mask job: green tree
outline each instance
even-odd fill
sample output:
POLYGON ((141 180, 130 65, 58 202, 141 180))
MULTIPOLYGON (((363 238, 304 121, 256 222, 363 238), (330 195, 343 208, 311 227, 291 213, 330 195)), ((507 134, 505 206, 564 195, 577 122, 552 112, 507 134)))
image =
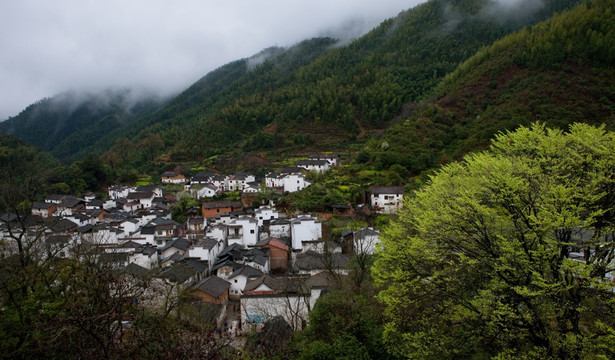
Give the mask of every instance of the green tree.
POLYGON ((567 133, 537 125, 497 136, 489 151, 466 156, 464 161, 447 165, 430 179, 430 183, 405 201, 405 208, 384 232, 382 249, 373 268, 374 278, 383 288, 378 297, 386 306, 387 323, 384 334, 385 343, 393 353, 410 358, 545 358, 574 359, 614 357, 615 307, 610 274, 614 269, 615 191, 615 135, 600 128, 575 123, 567 133))
POLYGON ((185 223, 187 220, 187 212, 190 208, 195 206, 199 206, 199 202, 194 198, 191 193, 186 191, 182 191, 177 194, 177 201, 172 207, 172 219, 180 223, 185 223))

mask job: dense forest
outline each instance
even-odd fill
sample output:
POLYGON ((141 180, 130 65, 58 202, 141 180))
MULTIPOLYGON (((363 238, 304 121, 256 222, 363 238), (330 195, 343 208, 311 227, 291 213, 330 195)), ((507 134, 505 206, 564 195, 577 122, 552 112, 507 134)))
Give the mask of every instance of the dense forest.
POLYGON ((65 163, 83 159, 89 153, 100 153, 109 147, 113 143, 112 139, 100 138, 102 134, 107 134, 129 123, 154 111, 164 104, 164 100, 152 93, 127 89, 115 90, 110 89, 100 92, 85 92, 69 91, 40 101, 27 107, 17 116, 1 123, 0 129, 4 134, 13 135, 50 153, 65 163))
MULTIPOLYGON (((615 111, 615 5, 609 0, 545 0, 519 11, 505 11, 490 0, 431 0, 388 20, 364 36, 344 46, 329 38, 312 38, 287 49, 271 47, 251 58, 234 61, 204 76, 178 96, 167 100, 148 98, 133 107, 125 107, 121 95, 102 109, 85 102, 79 107, 57 111, 53 97, 32 105, 0 128, 22 140, 0 134, 0 210, 18 213, 46 194, 80 194, 103 190, 107 184, 155 180, 165 170, 181 168, 189 175, 201 170, 250 170, 261 174, 289 165, 288 158, 299 158, 312 151, 340 152, 345 165, 326 174, 310 174, 311 187, 276 199, 288 211, 330 212, 333 204, 359 204, 370 185, 404 185, 408 208, 395 217, 360 219, 384 229, 382 253, 350 261, 350 275, 315 305, 310 314, 310 326, 279 347, 248 339, 244 353, 230 356, 249 358, 346 359, 527 358, 612 358, 614 322, 608 317, 614 305, 606 281, 613 256, 613 135, 615 111), (584 251, 584 262, 569 261, 570 245, 584 251), (579 235, 581 227, 591 229, 591 236, 579 235), (70 120, 70 130, 60 123, 70 120), (46 153, 22 141, 40 146, 46 153)), ((9 318, 5 328, 15 332, 19 325, 36 321, 40 352, 55 326, 74 337, 81 323, 53 323, 70 309, 52 304, 46 319, 36 317, 33 297, 25 296, 22 318, 9 318)), ((175 333, 171 346, 184 349, 190 344, 176 336, 179 325, 170 321, 168 327, 140 334, 121 351, 123 356, 149 357, 161 349, 139 348, 139 344, 175 333)), ((57 281, 68 290, 75 284, 63 271, 73 271, 84 284, 92 270, 113 278, 103 270, 72 263, 58 265, 57 281)), ((35 295, 52 297, 54 279, 28 277, 28 266, 20 267, 24 277, 34 282, 35 295)), ((66 291, 67 303, 88 301, 94 294, 66 291)), ((145 327, 162 320, 154 314, 136 314, 145 327)), ((92 318, 109 310, 99 303, 97 308, 78 308, 92 318)), ((346 224, 337 226, 334 219, 330 225, 332 234, 338 236, 346 224)), ((91 329, 94 334, 111 337, 108 327, 91 329)), ((201 334, 192 326, 188 340, 201 334)), ((70 346, 97 347, 88 342, 70 346)), ((72 349, 59 347, 56 354, 72 349)))
MULTIPOLYGON (((109 120, 92 122, 90 130, 83 129, 79 135, 70 137, 54 153, 63 160, 85 143, 89 144, 87 150, 99 154, 119 138, 126 138, 134 144, 151 142, 156 135, 164 146, 157 146, 155 151, 131 149, 128 164, 139 167, 163 154, 172 161, 204 160, 213 155, 230 152, 261 151, 294 152, 310 147, 344 148, 349 142, 362 141, 367 131, 385 129, 399 114, 404 104, 424 97, 447 74, 483 47, 512 32, 547 18, 555 11, 562 11, 578 1, 571 0, 545 1, 530 12, 505 11, 493 2, 486 0, 472 0, 456 1, 437 0, 427 2, 386 21, 366 35, 345 46, 337 46, 335 39, 314 39, 305 41, 287 49, 274 48, 266 49, 253 57, 228 64, 208 74, 157 111, 128 119, 124 113, 105 113, 98 117, 109 120)), ((45 126, 29 126, 28 135, 15 131, 9 132, 31 143, 42 144, 45 150, 57 137, 47 138, 50 133, 64 136, 65 126, 57 122, 67 116, 46 108, 45 101, 10 121, 11 126, 27 126, 34 112, 47 114, 47 118, 37 117, 45 126)), ((117 151, 110 149, 107 162, 118 161, 117 151)), ((81 109, 74 116, 77 127, 84 118, 80 114, 88 109, 81 109)), ((142 105, 143 110, 156 109, 142 105)))
POLYGON ((407 105, 412 113, 404 121, 389 128, 382 137, 367 144, 361 158, 376 168, 386 168, 395 164, 401 164, 414 174, 460 157, 467 152, 486 147, 495 134, 537 121, 565 130, 571 122, 604 123, 609 128, 614 127, 615 101, 615 87, 611 80, 615 75, 613 65, 615 58, 615 28, 611 25, 614 19, 608 5, 597 3, 585 3, 573 11, 557 15, 543 23, 508 36, 481 50, 448 75, 426 99, 407 105), (381 146, 384 143, 389 144, 384 152, 381 146))

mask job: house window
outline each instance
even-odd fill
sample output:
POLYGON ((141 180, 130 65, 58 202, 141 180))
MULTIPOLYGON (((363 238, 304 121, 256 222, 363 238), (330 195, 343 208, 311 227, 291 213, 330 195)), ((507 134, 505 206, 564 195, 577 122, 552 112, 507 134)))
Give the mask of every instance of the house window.
POLYGON ((233 281, 236 283, 239 281, 236 279, 233 281))
POLYGON ((251 231, 250 229, 250 234, 254 234, 255 232, 256 231, 252 229, 251 231))

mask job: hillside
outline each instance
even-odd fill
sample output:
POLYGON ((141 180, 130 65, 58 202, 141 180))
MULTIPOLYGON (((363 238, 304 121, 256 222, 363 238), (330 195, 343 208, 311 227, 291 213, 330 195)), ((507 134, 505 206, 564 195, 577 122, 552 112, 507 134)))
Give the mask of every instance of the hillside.
POLYGON ((202 161, 213 155, 228 153, 261 152, 288 153, 325 149, 342 149, 373 131, 385 129, 400 112, 403 104, 421 97, 439 83, 440 79, 481 48, 522 27, 550 17, 553 11, 561 11, 577 1, 570 0, 546 1, 529 13, 499 11, 495 2, 484 0, 466 0, 460 1, 432 0, 386 21, 365 36, 346 46, 337 47, 332 39, 311 39, 288 49, 270 49, 252 58, 233 62, 207 75, 154 114, 138 120, 122 130, 122 135, 135 144, 150 139, 163 144, 152 151, 134 149, 133 165, 140 166, 161 155, 168 161, 202 161))
POLYGON ((458 159, 465 153, 486 147, 495 134, 535 122, 545 122, 548 126, 566 129, 572 122, 584 122, 592 124, 605 124, 607 128, 615 128, 615 84, 611 81, 615 76, 615 14, 612 3, 605 1, 593 1, 582 4, 571 11, 560 14, 545 22, 506 37, 477 53, 444 79, 426 100, 405 105, 409 115, 400 123, 388 129, 382 137, 369 142, 361 156, 362 161, 379 169, 388 169, 391 165, 400 164, 416 175, 422 171, 448 161, 458 159))
MULTIPOLYGON (((141 102, 126 102, 129 93, 107 94, 105 101, 86 95, 57 96, 30 106, 17 117, 0 125, 0 131, 13 134, 48 151, 66 162, 83 159, 87 153, 104 154, 102 160, 116 172, 136 168, 142 171, 155 172, 179 162, 211 163, 216 156, 243 158, 249 163, 254 157, 243 154, 266 154, 270 157, 316 151, 346 151, 362 147, 366 140, 379 136, 386 129, 430 102, 419 102, 431 94, 445 76, 478 51, 510 33, 548 18, 555 12, 564 11, 579 0, 548 0, 520 4, 518 9, 503 7, 493 0, 431 0, 386 21, 366 35, 343 47, 333 39, 319 38, 304 41, 288 49, 269 48, 250 58, 238 60, 211 72, 160 108, 158 100, 147 98, 141 102)), ((423 129, 419 127, 398 142, 392 141, 392 148, 385 157, 371 145, 368 155, 373 166, 385 169, 396 162, 416 173, 436 164, 442 155, 457 156, 452 150, 440 151, 441 143, 448 146, 450 131, 442 131, 443 140, 422 139, 423 129), (394 155, 396 143, 400 144, 398 152, 404 158, 394 155), (410 149, 401 145, 411 139, 410 149), (403 156, 409 150, 413 157, 403 156)), ((464 92, 468 100, 482 103, 482 93, 464 92)), ((444 95, 447 85, 440 85, 439 96, 445 102, 456 97, 444 95)), ((456 110, 448 105, 451 112, 464 111, 472 106, 459 101, 456 110)), ((487 127, 479 126, 485 140, 493 132, 487 127)), ((463 122, 458 122, 454 132, 468 132, 463 122)), ((470 142, 459 154, 475 146, 470 142)), ((492 68, 491 73, 498 74, 498 68, 492 68)), ((393 129, 389 134, 401 133, 393 129)))
POLYGON ((40 101, 27 107, 18 115, 6 121, 0 123, 0 131, 9 135, 13 135, 50 153, 67 163, 84 158, 88 153, 95 152, 100 153, 113 143, 100 140, 110 132, 152 112, 163 104, 163 100, 152 94, 145 94, 129 89, 114 90, 110 89, 101 92, 85 92, 69 91, 40 101))
MULTIPOLYGON (((52 176, 54 167, 58 166, 59 162, 55 158, 31 145, 27 144, 20 140, 12 136, 8 136, 0 133, 0 214, 6 211, 13 212, 23 201, 27 201, 32 199, 45 190, 52 176)), ((24 206, 28 206, 27 202, 24 206)))

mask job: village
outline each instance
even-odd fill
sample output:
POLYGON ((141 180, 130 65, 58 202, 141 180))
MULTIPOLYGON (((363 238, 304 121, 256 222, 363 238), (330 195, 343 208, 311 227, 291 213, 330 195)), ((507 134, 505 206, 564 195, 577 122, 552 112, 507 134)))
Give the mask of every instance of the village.
MULTIPOLYGON (((160 185, 138 186, 112 185, 104 200, 89 192, 81 198, 71 195, 48 195, 43 202, 33 203, 27 226, 20 231, 36 235, 43 255, 64 258, 75 256, 77 247, 88 243, 97 249, 102 263, 132 279, 154 278, 145 290, 148 305, 154 308, 164 308, 175 302, 172 298, 187 296, 194 302, 207 306, 208 316, 215 325, 217 335, 233 337, 259 330, 270 319, 281 317, 293 331, 301 330, 308 323, 308 314, 321 294, 338 285, 341 278, 348 274, 350 260, 353 256, 373 253, 380 236, 379 231, 369 227, 345 230, 335 242, 324 238, 321 218, 313 214, 288 214, 277 209, 272 201, 254 208, 254 196, 264 188, 281 193, 290 193, 299 191, 311 185, 306 176, 310 172, 325 172, 339 165, 337 154, 317 154, 298 162, 296 167, 283 169, 260 178, 248 173, 221 175, 214 172, 201 172, 189 178, 175 171, 163 172, 160 185), (185 224, 174 221, 171 216, 171 209, 177 200, 175 194, 162 190, 169 184, 180 186, 201 204, 187 209, 185 224), (241 191, 241 200, 210 200, 228 191, 241 191)), ((392 214, 402 206, 403 186, 371 186, 367 206, 373 212, 392 214)), ((3 258, 17 252, 16 243, 12 242, 20 228, 15 223, 20 220, 4 214, 0 236, 5 239, 1 249, 3 258)), ((349 205, 342 204, 338 208, 342 214, 353 212, 349 205)))

